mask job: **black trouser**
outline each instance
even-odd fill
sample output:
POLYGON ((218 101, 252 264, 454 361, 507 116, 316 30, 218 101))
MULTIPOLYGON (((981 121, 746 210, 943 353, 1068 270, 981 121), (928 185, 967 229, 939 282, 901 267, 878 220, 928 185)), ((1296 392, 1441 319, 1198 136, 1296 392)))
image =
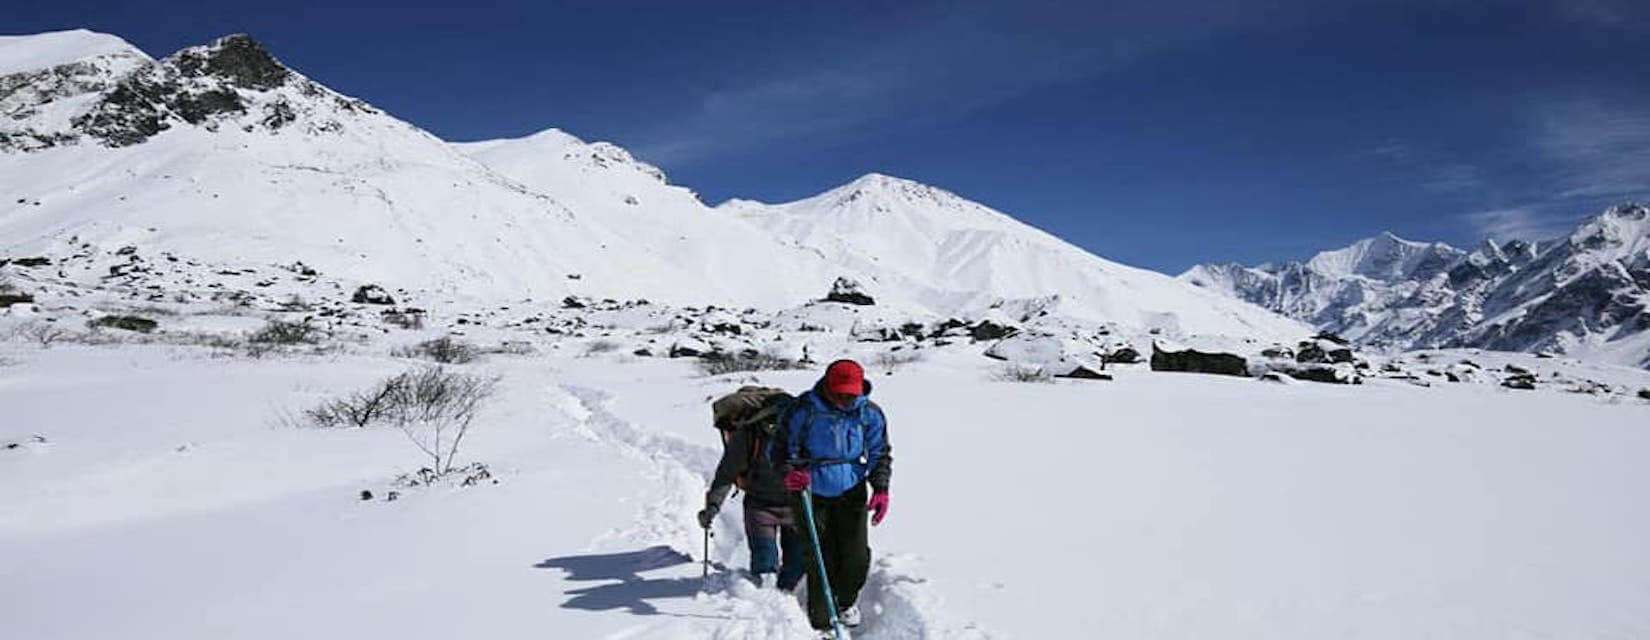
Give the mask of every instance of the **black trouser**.
MULTIPOLYGON (((867 522, 867 488, 863 482, 837 497, 812 496, 814 517, 827 575, 837 607, 843 609, 855 604, 868 575, 870 563, 867 522)), ((819 563, 813 558, 813 546, 807 546, 808 610, 811 625, 817 629, 830 629, 830 616, 819 574, 819 563)), ((802 514, 802 506, 798 503, 795 513, 802 514)))

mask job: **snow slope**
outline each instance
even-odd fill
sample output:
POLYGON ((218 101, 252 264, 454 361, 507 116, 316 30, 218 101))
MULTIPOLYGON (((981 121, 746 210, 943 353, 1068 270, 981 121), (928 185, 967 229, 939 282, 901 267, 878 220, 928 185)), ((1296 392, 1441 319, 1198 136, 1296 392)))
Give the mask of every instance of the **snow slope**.
MULTIPOLYGON (((1644 401, 1604 402, 1585 395, 1508 391, 1484 386, 1276 385, 1241 379, 1120 369, 1112 383, 1018 384, 992 381, 986 360, 970 349, 949 349, 878 376, 877 400, 888 410, 897 457, 891 515, 871 536, 877 558, 861 640, 990 637, 1245 638, 1404 637, 1640 637, 1650 633, 1647 473, 1634 454, 1648 445, 1644 401)), ((474 431, 462 461, 486 461, 500 484, 404 488, 390 479, 419 465, 418 453, 394 431, 294 429, 280 417, 411 365, 368 347, 317 358, 219 359, 199 349, 155 346, 39 347, 0 342, 0 404, 11 408, 0 428, 0 461, 0 579, 17 586, 0 603, 9 634, 32 638, 219 638, 361 637, 808 638, 797 603, 725 577, 744 562, 733 504, 718 520, 713 581, 699 581, 699 534, 691 520, 717 449, 705 398, 750 381, 800 389, 815 371, 703 377, 676 361, 573 355, 491 356, 462 370, 501 377, 501 390, 474 431)), ((1642 371, 1597 369, 1625 384, 1650 385, 1642 371)), ((1539 372, 1558 363, 1521 357, 1539 372)))
MULTIPOLYGON (((454 148, 506 177, 538 193, 550 194, 577 213, 580 224, 602 228, 607 236, 632 246, 643 255, 664 257, 679 265, 665 273, 672 278, 662 282, 653 298, 755 305, 769 308, 790 305, 822 296, 833 279, 844 274, 842 268, 810 253, 775 243, 758 228, 707 208, 690 189, 669 184, 661 170, 636 159, 620 147, 604 142, 588 143, 560 130, 550 129, 526 137, 453 144, 454 148)), ((648 277, 645 270, 635 275, 648 277)))
POLYGON ((721 258, 678 237, 673 248, 634 238, 631 230, 589 222, 554 197, 532 191, 475 163, 435 137, 289 71, 247 38, 237 36, 174 55, 142 70, 109 93, 75 120, 74 141, 35 151, 0 154, 0 230, 12 255, 71 251, 84 241, 110 248, 131 244, 212 261, 281 265, 300 260, 332 275, 500 301, 598 291, 611 296, 704 300, 783 299, 806 285, 782 279, 736 282, 722 275, 749 266, 723 267, 721 258))
POLYGON ((1306 328, 1271 314, 1180 283, 1167 276, 1106 261, 1002 213, 928 185, 872 173, 821 195, 790 203, 770 205, 744 200, 729 201, 718 208, 764 227, 779 238, 871 275, 871 295, 911 295, 939 308, 980 309, 1005 300, 1055 297, 1060 314, 1176 333, 1210 333, 1286 340, 1303 334, 1306 328))
POLYGON ((116 36, 79 29, 28 35, 0 35, 0 76, 45 69, 97 57, 117 55, 142 55, 139 51, 116 36))

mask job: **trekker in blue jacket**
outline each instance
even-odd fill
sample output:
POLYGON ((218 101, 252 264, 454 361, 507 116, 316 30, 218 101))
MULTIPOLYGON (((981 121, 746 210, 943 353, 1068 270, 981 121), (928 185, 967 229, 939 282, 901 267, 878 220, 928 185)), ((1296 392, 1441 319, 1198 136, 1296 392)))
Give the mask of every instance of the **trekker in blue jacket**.
MULTIPOLYGON (((784 477, 785 488, 793 492, 811 491, 823 562, 842 624, 856 627, 861 619, 856 603, 871 566, 867 522, 879 525, 888 512, 892 457, 883 410, 869 399, 871 384, 864 379, 863 367, 849 359, 831 363, 819 383, 799 397, 782 423, 790 466, 784 477)), ((809 583, 808 612, 812 627, 823 630, 830 628, 830 618, 817 565, 811 556, 806 564, 809 583)))

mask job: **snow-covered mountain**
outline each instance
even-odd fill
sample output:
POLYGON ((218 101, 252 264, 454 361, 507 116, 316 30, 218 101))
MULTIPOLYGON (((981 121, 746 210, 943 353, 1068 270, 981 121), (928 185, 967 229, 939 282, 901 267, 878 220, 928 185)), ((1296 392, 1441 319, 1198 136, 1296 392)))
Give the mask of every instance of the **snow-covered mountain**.
POLYGON ((1399 348, 1472 347, 1519 351, 1554 351, 1640 366, 1650 365, 1650 208, 1637 203, 1613 207, 1585 222, 1565 238, 1540 243, 1488 241, 1470 253, 1441 243, 1417 243, 1384 234, 1339 250, 1324 252, 1307 261, 1249 267, 1233 264, 1196 266, 1179 276, 1182 280, 1294 317, 1368 345, 1399 348))
POLYGON ((329 276, 482 301, 552 300, 570 295, 783 308, 818 299, 839 276, 862 282, 882 306, 935 316, 998 307, 1050 309, 1127 328, 1289 339, 1306 327, 1154 273, 1109 263, 1000 213, 931 187, 874 175, 808 200, 770 207, 740 201, 715 210, 618 146, 586 142, 554 130, 519 139, 452 144, 290 70, 249 37, 238 34, 154 60, 112 35, 68 32, 6 38, 0 45, 0 249, 3 255, 49 255, 132 246, 216 263, 289 264, 299 260, 329 276))
POLYGON ((718 207, 762 227, 787 242, 871 276, 873 292, 913 291, 934 307, 982 308, 1006 299, 1051 306, 1066 314, 1177 333, 1214 333, 1273 336, 1299 333, 1300 328, 1273 315, 1237 305, 1195 288, 1181 286, 1168 276, 1107 261, 1007 215, 944 190, 891 176, 871 174, 819 195, 790 203, 771 205, 736 199, 718 207))

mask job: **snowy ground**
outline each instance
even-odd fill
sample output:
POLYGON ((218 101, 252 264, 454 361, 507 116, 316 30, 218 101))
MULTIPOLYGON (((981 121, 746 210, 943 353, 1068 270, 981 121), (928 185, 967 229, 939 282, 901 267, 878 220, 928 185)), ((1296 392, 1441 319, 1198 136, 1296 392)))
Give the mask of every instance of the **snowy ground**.
MULTIPOLYGON (((1052 637, 1156 638, 1507 637, 1631 638, 1650 634, 1650 467, 1650 404, 1637 399, 1378 380, 1359 386, 1266 383, 1247 379, 1122 369, 1114 382, 1009 383, 991 380, 991 362, 959 347, 877 377, 876 397, 889 414, 896 459, 892 513, 871 535, 878 560, 861 638, 1052 637)), ((500 482, 471 487, 396 488, 391 481, 422 461, 396 431, 295 428, 283 416, 407 368, 414 363, 368 352, 247 359, 213 357, 203 348, 156 345, 34 347, 17 341, 0 344, 0 447, 0 496, 0 619, 15 638, 208 638, 377 637, 760 638, 807 637, 803 616, 788 599, 721 577, 700 581, 699 532, 691 520, 717 451, 705 400, 751 379, 800 389, 812 372, 704 377, 682 360, 496 354, 461 369, 501 376, 501 386, 459 461, 485 461, 500 482)), ((726 510, 712 557, 726 567, 743 565, 735 508, 726 510)), ((1644 372, 1608 370, 1623 386, 1646 387, 1644 372)), ((1530 368, 1554 363, 1520 356, 1530 368)))

